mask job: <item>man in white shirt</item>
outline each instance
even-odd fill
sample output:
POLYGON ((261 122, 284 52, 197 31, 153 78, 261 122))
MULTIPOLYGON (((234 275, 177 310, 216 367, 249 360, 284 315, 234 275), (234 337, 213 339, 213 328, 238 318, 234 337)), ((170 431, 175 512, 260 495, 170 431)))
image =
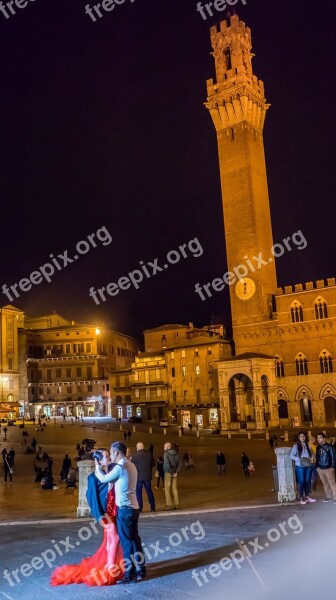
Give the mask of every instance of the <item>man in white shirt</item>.
POLYGON ((115 483, 115 500, 117 508, 117 528, 123 552, 126 569, 125 576, 116 583, 120 584, 127 584, 133 581, 141 581, 146 575, 145 560, 141 540, 138 531, 138 522, 140 511, 136 496, 137 470, 135 466, 126 457, 126 445, 122 442, 116 442, 111 445, 110 454, 112 463, 117 463, 115 467, 107 474, 102 471, 97 460, 95 473, 99 481, 103 483, 115 483))

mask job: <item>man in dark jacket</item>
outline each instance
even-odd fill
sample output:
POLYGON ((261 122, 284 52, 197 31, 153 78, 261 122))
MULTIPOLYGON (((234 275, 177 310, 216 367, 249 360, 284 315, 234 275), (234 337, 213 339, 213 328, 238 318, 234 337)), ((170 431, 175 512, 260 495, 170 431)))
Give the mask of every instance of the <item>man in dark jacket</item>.
POLYGON ((164 477, 165 493, 167 508, 170 511, 172 507, 171 492, 172 491, 174 499, 175 505, 175 509, 179 509, 179 499, 177 483, 177 476, 182 466, 182 462, 176 449, 172 448, 171 442, 164 445, 164 467, 163 465, 164 473, 164 477))
POLYGON ((138 475, 136 489, 136 495, 140 510, 141 512, 143 509, 143 504, 142 489, 145 488, 152 513, 155 512, 155 499, 151 488, 152 470, 155 463, 150 452, 144 449, 144 444, 140 442, 136 446, 137 451, 132 457, 132 462, 136 467, 138 475))
POLYGON ((331 444, 326 442, 326 435, 323 433, 319 433, 317 437, 318 444, 316 450, 316 467, 324 488, 326 495, 326 499, 322 502, 328 502, 334 500, 334 504, 336 504, 336 493, 335 470, 336 459, 335 461, 335 452, 331 444))

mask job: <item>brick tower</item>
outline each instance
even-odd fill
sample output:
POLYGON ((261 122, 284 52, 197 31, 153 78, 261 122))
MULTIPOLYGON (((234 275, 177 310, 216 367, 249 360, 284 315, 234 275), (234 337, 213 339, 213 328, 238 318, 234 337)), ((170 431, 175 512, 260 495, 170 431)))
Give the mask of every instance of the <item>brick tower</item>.
POLYGON ((211 79, 207 81, 207 107, 214 123, 217 135, 228 267, 229 271, 250 259, 253 270, 249 269, 248 275, 230 287, 230 294, 234 337, 237 329, 244 325, 268 321, 272 318, 272 298, 277 286, 274 260, 271 253, 271 248, 273 244, 263 138, 263 129, 266 113, 269 106, 266 102, 263 83, 252 72, 251 31, 235 14, 221 22, 219 32, 216 25, 210 29, 216 73, 216 82, 211 79), (269 262, 258 269, 258 262, 251 258, 261 256, 269 262))

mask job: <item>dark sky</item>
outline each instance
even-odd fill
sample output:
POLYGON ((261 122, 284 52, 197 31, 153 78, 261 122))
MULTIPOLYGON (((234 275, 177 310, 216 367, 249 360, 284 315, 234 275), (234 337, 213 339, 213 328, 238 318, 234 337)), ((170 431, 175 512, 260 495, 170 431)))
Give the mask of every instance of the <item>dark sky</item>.
MULTIPOLYGON (((208 28, 225 17, 223 12, 205 22, 197 12, 195 0, 127 0, 94 24, 84 11, 87 0, 36 0, 7 20, 0 12, 1 57, 0 62, 1 115, 0 122, 2 211, 0 222, 1 268, 0 284, 14 284, 65 249, 73 257, 76 243, 105 225, 114 240, 109 246, 99 246, 54 276, 51 284, 45 282, 22 294, 13 304, 34 314, 55 310, 72 320, 101 323, 139 337, 143 329, 170 322, 206 324, 212 315, 221 315, 229 322, 229 295, 227 290, 203 303, 193 289, 196 282, 205 283, 227 271, 215 129, 203 103, 206 99, 206 79, 215 76, 208 28), (201 258, 189 258, 143 282, 138 290, 130 289, 96 306, 88 294, 90 286, 102 287, 157 257, 163 264, 167 252, 197 236, 204 250, 201 258)), ((274 237, 275 242, 301 228, 308 241, 307 249, 289 253, 277 261, 278 284, 292 284, 335 275, 335 87, 334 43, 335 1, 248 0, 246 7, 239 2, 235 11, 253 30, 254 71, 265 83, 267 99, 272 105, 266 117, 265 142, 274 237)), ((2 293, 0 304, 9 303, 2 293)))

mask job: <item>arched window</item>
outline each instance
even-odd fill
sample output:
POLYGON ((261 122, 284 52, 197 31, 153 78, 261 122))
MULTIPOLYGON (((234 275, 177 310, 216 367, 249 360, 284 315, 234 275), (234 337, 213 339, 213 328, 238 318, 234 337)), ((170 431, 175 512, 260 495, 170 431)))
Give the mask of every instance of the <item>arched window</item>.
POLYGON ((327 304, 326 303, 323 299, 324 298, 318 297, 314 304, 315 310, 315 318, 318 319, 323 319, 328 318, 327 304))
POLYGON ((293 302, 290 309, 291 315, 291 321, 292 323, 301 322, 303 321, 303 312, 301 304, 299 302, 295 301, 296 302, 293 302))
POLYGON ((200 375, 201 370, 200 369, 200 365, 198 364, 196 364, 195 369, 196 375, 200 375))
POLYGON ((305 356, 301 353, 299 353, 296 358, 295 360, 296 364, 296 374, 299 375, 308 375, 308 362, 305 356))
POLYGON ((276 358, 275 371, 276 377, 280 378, 285 376, 284 371, 284 364, 282 359, 278 356, 276 358))
POLYGON ((320 365, 321 373, 332 373, 333 371, 333 367, 332 358, 329 352, 325 350, 323 350, 320 354, 319 358, 320 362, 320 365))

